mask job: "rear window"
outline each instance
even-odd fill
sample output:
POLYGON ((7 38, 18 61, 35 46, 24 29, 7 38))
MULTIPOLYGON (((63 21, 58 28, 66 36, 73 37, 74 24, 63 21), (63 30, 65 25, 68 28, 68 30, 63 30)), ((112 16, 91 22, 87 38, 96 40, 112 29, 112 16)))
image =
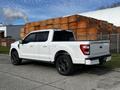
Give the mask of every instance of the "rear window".
POLYGON ((55 31, 53 37, 53 41, 75 41, 74 37, 73 32, 67 31, 55 31))

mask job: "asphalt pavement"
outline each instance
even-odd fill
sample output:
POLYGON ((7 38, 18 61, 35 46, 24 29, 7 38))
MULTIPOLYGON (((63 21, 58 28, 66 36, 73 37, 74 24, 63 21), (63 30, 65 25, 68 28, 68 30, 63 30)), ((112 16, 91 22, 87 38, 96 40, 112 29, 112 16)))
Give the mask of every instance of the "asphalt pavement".
POLYGON ((75 71, 74 75, 70 76, 63 76, 57 73, 57 72, 54 65, 36 61, 23 61, 22 65, 16 66, 12 65, 10 61, 10 57, 7 55, 0 55, 0 90, 120 90, 120 69, 114 70, 110 68, 103 66, 89 66, 85 67, 82 69, 78 67, 75 71))

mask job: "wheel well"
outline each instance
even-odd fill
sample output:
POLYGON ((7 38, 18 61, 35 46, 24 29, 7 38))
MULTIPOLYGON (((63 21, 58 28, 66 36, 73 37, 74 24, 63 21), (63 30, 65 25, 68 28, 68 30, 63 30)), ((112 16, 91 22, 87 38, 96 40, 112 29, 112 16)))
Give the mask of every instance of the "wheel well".
POLYGON ((54 61, 55 64, 56 60, 59 56, 64 54, 65 56, 65 54, 70 56, 70 55, 67 51, 61 50, 59 51, 55 54, 54 61))
POLYGON ((14 51, 18 51, 14 48, 12 49, 10 54, 14 51))

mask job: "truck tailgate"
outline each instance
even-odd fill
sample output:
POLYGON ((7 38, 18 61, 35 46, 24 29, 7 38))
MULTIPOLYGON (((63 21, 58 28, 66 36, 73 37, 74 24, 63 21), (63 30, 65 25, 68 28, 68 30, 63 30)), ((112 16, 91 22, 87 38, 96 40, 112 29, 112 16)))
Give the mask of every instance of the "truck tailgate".
POLYGON ((102 41, 92 41, 90 44, 90 56, 100 56, 110 54, 109 45, 110 47, 110 41, 109 40, 106 40, 102 41))

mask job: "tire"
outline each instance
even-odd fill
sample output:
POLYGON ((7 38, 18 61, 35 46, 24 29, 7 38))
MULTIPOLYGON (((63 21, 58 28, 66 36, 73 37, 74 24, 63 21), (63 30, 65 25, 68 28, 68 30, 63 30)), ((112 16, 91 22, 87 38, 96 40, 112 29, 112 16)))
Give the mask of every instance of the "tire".
POLYGON ((69 75, 73 73, 73 67, 74 69, 73 64, 71 58, 69 55, 61 55, 56 59, 56 63, 54 64, 56 64, 56 68, 58 72, 62 75, 69 75))
POLYGON ((104 65, 106 62, 106 58, 102 58, 98 61, 100 62, 99 65, 104 65))
POLYGON ((14 65, 20 65, 22 63, 22 59, 20 59, 17 51, 15 50, 11 52, 11 63, 14 65))

